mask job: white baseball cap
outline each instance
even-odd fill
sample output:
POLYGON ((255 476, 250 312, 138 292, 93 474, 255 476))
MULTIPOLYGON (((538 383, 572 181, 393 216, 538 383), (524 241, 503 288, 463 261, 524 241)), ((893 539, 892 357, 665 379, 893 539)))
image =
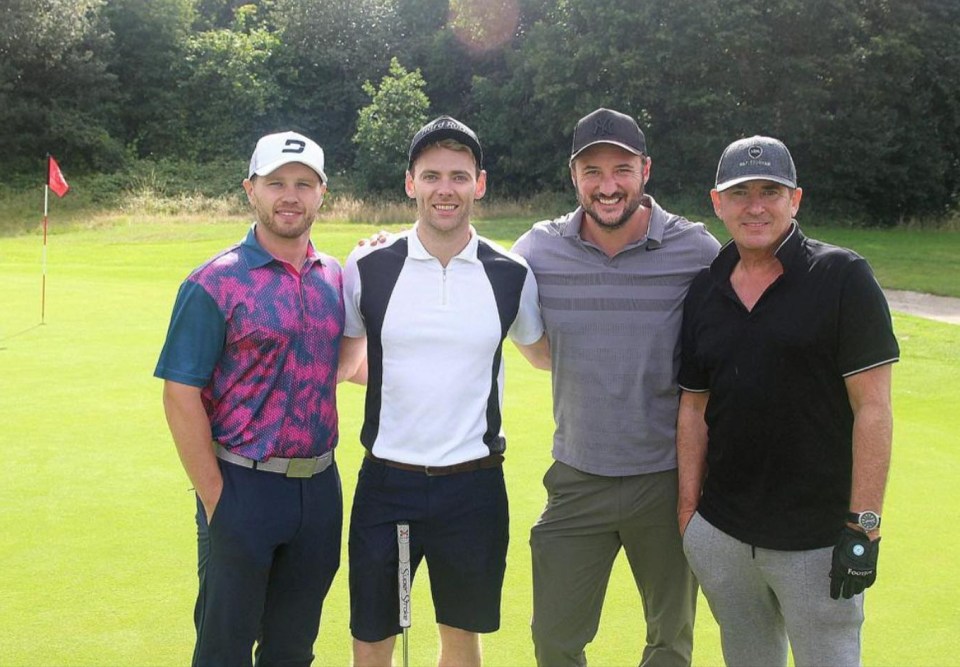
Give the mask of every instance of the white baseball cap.
POLYGON ((327 178, 324 171, 324 153, 321 147, 310 139, 298 133, 290 131, 263 136, 258 142, 251 158, 250 163, 248 177, 267 175, 283 165, 293 162, 299 162, 313 169, 319 176, 322 182, 327 183, 327 178))

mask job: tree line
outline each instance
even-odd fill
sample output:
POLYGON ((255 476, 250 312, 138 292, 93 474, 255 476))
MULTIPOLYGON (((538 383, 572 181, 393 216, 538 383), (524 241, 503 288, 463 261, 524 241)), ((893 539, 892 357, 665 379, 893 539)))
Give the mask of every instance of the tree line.
POLYGON ((877 225, 918 217, 939 217, 957 209, 960 192, 960 1, 941 0, 409 0, 4 0, 0 10, 0 148, 8 174, 36 171, 48 151, 76 172, 120 172, 134 160, 176 160, 199 164, 247 157, 258 135, 293 128, 315 138, 326 149, 331 173, 367 191, 398 191, 410 128, 435 115, 450 114, 470 124, 481 136, 495 193, 520 196, 564 188, 571 133, 577 118, 601 105, 635 115, 644 129, 654 166, 652 187, 657 193, 702 192, 710 185, 722 147, 742 135, 769 134, 783 139, 793 152, 808 205, 877 225))

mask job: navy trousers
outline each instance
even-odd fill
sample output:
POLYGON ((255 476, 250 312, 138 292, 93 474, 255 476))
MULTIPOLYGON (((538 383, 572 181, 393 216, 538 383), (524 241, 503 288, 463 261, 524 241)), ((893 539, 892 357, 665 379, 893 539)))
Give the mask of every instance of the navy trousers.
POLYGON ((223 492, 209 524, 199 499, 197 515, 199 592, 195 609, 197 640, 192 664, 196 667, 249 667, 254 660, 257 667, 311 665, 324 600, 340 563, 342 520, 342 497, 339 474, 335 464, 311 478, 297 479, 270 472, 252 470, 220 461, 224 482, 223 492))

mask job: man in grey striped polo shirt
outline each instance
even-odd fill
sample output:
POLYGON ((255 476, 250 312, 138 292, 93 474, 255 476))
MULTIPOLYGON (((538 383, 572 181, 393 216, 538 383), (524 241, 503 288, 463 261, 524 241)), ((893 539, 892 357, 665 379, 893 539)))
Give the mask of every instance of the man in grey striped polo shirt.
POLYGON ((512 249, 526 259, 537 278, 545 327, 550 342, 555 426, 552 465, 544 477, 548 504, 531 532, 534 605, 532 626, 537 662, 542 666, 586 665, 585 647, 597 633, 605 589, 619 549, 624 548, 643 602, 647 624, 646 644, 640 665, 690 665, 697 588, 682 551, 677 519, 677 466, 675 442, 679 390, 677 380, 682 303, 691 280, 715 258, 720 245, 703 226, 667 212, 643 191, 652 170, 643 135, 633 117, 601 108, 581 119, 575 129, 570 168, 580 208, 558 220, 539 222, 518 240, 512 249))

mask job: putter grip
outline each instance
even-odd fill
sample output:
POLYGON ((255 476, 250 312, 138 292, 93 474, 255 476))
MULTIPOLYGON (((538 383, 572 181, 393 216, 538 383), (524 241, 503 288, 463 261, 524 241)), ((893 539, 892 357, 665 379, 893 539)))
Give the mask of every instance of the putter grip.
POLYGON ((405 522, 397 523, 398 561, 398 590, 399 612, 399 624, 401 628, 409 628, 411 624, 411 580, 410 557, 410 531, 409 524, 405 522))

